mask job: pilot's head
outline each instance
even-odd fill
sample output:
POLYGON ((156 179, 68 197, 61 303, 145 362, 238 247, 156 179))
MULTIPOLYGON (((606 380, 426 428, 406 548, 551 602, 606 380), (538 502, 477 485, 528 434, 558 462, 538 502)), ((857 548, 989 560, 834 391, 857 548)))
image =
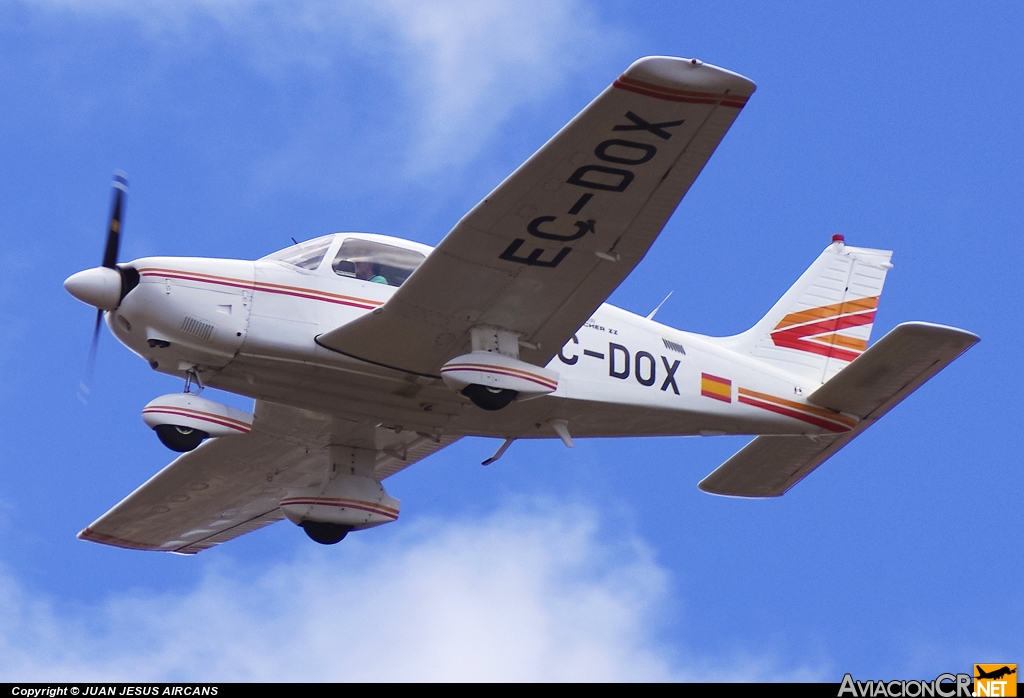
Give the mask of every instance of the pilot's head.
POLYGON ((354 263, 356 279, 367 280, 380 274, 380 264, 367 261, 358 261, 354 263))

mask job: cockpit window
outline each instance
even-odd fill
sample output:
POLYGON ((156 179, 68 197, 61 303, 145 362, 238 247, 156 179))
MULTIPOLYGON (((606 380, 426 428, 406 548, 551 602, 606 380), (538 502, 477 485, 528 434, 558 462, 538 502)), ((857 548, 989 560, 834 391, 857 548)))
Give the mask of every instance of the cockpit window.
POLYGON ((368 281, 387 284, 391 286, 400 286, 417 267, 425 260, 425 256, 419 252, 377 242, 352 238, 347 238, 342 245, 332 265, 336 275, 362 279, 368 281))
POLYGON ((328 249, 333 241, 332 236, 313 239, 290 247, 265 257, 267 259, 280 261, 291 264, 303 269, 314 270, 319 267, 328 249))

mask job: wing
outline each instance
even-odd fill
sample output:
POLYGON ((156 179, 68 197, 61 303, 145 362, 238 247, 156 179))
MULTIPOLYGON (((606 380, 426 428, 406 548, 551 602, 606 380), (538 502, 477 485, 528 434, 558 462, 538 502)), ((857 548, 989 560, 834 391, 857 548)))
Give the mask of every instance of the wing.
POLYGON ((849 431, 835 436, 759 436, 699 483, 700 489, 713 494, 750 497, 771 497, 783 494, 978 341, 977 335, 959 329, 926 323, 914 322, 899 325, 812 394, 807 400, 823 407, 859 417, 859 424, 849 431))
POLYGON ((342 444, 353 439, 372 440, 376 446, 375 475, 382 480, 455 441, 457 437, 435 437, 408 432, 399 434, 368 425, 342 422, 320 414, 257 401, 255 425, 249 434, 211 439, 193 451, 179 457, 79 534, 80 539, 126 548, 194 554, 285 518, 278 505, 289 491, 315 485, 324 479, 330 466, 327 448, 330 443, 342 444))
POLYGON ((694 60, 653 56, 638 61, 461 220, 419 268, 382 308, 317 338, 322 346, 360 359, 414 373, 436 376, 442 363, 468 349, 468 331, 475 326, 491 326, 519 333, 523 360, 543 366, 642 259, 756 87, 743 76, 694 60))

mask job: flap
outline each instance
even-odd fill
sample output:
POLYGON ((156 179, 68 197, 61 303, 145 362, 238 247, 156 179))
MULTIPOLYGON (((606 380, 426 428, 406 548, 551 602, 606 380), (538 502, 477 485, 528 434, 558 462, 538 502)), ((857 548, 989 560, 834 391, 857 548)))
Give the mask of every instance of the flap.
POLYGON ((469 329, 480 324, 516 332, 522 342, 521 360, 544 366, 642 259, 756 87, 747 78, 713 66, 679 58, 651 57, 638 61, 459 222, 427 259, 383 307, 316 339, 324 347, 377 364, 435 377, 446 360, 469 351, 469 329))

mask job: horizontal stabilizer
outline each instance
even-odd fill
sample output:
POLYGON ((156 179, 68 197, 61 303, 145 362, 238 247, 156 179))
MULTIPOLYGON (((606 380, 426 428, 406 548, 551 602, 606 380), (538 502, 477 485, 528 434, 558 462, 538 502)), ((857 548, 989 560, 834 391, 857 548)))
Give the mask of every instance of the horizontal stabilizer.
POLYGON ((838 435, 818 436, 759 436, 699 483, 700 489, 713 494, 748 497, 772 497, 782 495, 866 429, 926 381, 980 340, 976 335, 959 329, 925 323, 914 322, 899 325, 810 396, 809 401, 820 406, 859 417, 861 421, 852 430, 838 435))
POLYGON ((912 322, 899 325, 873 345, 870 349, 809 396, 810 402, 829 409, 854 415, 862 419, 869 417, 876 419, 979 341, 978 335, 955 328, 922 322, 912 322))
POLYGON ((758 436, 699 483, 699 489, 712 494, 748 497, 771 497, 780 496, 845 445, 860 432, 859 428, 839 435, 816 437, 817 442, 806 436, 758 436))

